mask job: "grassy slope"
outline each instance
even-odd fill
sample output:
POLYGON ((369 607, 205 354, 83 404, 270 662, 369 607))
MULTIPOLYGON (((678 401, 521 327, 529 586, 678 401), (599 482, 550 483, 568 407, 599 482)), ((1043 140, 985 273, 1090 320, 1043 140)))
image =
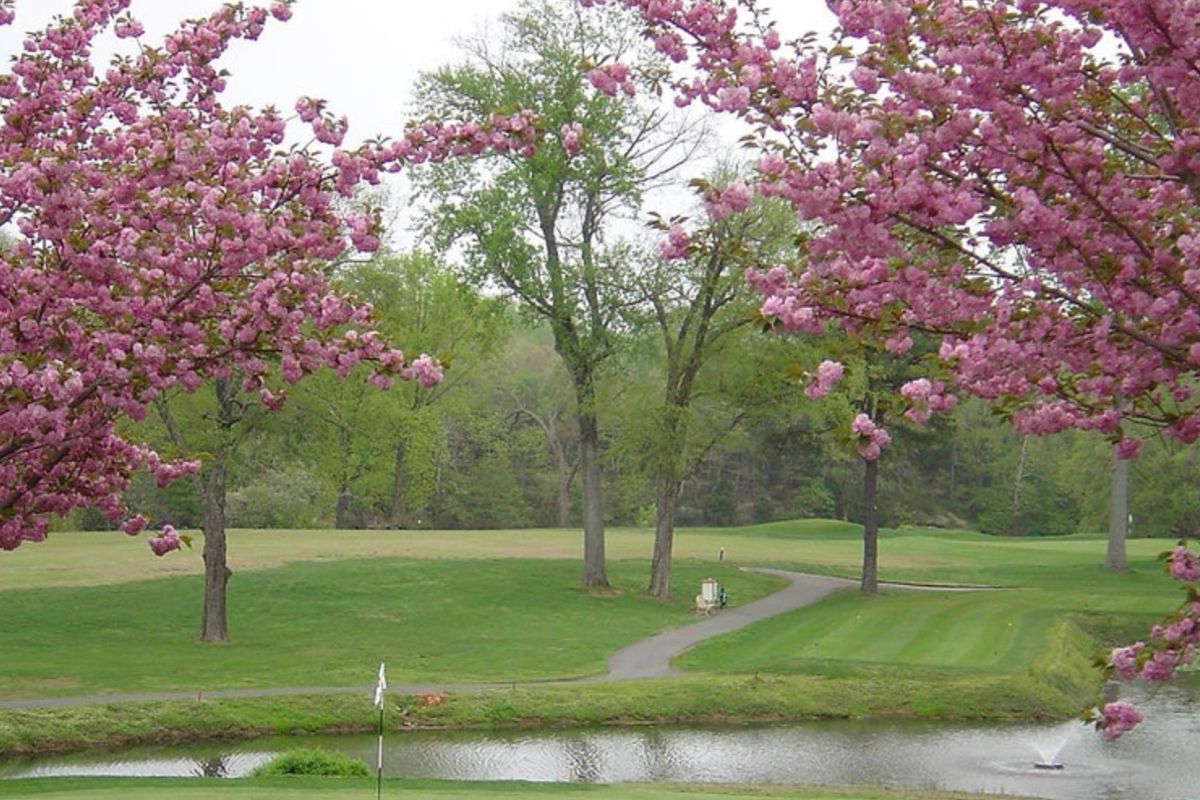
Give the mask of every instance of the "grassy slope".
MULTIPOLYGON (((1083 632, 1116 637, 1147 628, 1148 620, 1159 618, 1182 598, 1175 583, 1163 575, 1153 558, 1168 545, 1159 539, 1130 541, 1131 571, 1119 576, 1101 568, 1105 541, 1096 537, 999 539, 974 533, 911 529, 889 532, 880 543, 884 577, 894 580, 940 583, 988 584, 1015 588, 987 592, 941 593, 888 589, 878 598, 844 592, 814 607, 771 619, 701 645, 676 660, 676 666, 691 671, 716 674, 804 674, 842 677, 888 674, 942 681, 948 676, 1000 676, 1054 684, 1076 698, 1087 693, 1095 680, 1085 658, 1097 643, 1083 632)), ((775 524, 742 530, 742 535, 774 537, 798 545, 809 541, 823 558, 837 548, 859 547, 847 529, 824 531, 815 525, 775 524)), ((851 555, 843 551, 840 565, 828 571, 853 575, 851 555)), ((822 569, 825 564, 809 563, 808 568, 822 569)))
MULTIPOLYGON (((620 647, 652 633, 690 621, 690 598, 665 605, 642 594, 643 569, 631 562, 612 563, 609 576, 620 592, 590 595, 577 589, 578 567, 574 562, 539 560, 380 560, 298 564, 236 575, 230 586, 232 646, 200 646, 193 641, 200 588, 197 578, 180 577, 102 586, 0 591, 0 603, 5 608, 4 663, 0 699, 77 694, 285 686, 351 686, 372 684, 379 661, 387 661, 392 682, 503 682, 570 677, 604 672, 605 657, 620 647)), ((709 564, 680 563, 676 579, 693 586, 709 575, 719 576, 742 602, 773 591, 782 581, 709 564)))
MULTIPOLYGON (((762 721, 828 717, 960 719, 1065 718, 1077 712, 1084 701, 1072 696, 1080 685, 1086 693, 1095 687, 1087 681, 1087 667, 1074 651, 1072 658, 1045 659, 1035 678, 1000 673, 935 675, 890 669, 866 670, 842 678, 804 675, 702 676, 586 686, 548 685, 449 693, 442 705, 424 706, 418 698, 391 693, 386 721, 392 729, 427 728, 570 727, 600 724, 686 723, 746 720, 762 721)), ((377 718, 365 693, 226 700, 195 700, 0 711, 0 755, 25 755, 189 741, 327 732, 370 732, 377 718)))
MULTIPOLYGON (((709 574, 725 579, 739 604, 768 589, 763 579, 732 572, 735 563, 771 564, 853 576, 860 556, 857 528, 842 523, 818 521, 681 533, 675 574, 681 600, 668 607, 642 597, 645 562, 612 560, 610 571, 622 594, 585 596, 576 589, 578 562, 548 560, 578 548, 578 535, 564 532, 404 533, 241 532, 234 535, 237 574, 231 585, 234 645, 204 648, 191 642, 200 588, 195 577, 113 583, 164 568, 191 571, 191 553, 176 561, 151 560, 140 545, 120 536, 56 535, 52 545, 28 547, 0 558, 0 585, 45 587, 0 592, 7 611, 4 684, 8 697, 226 686, 369 684, 379 659, 387 659, 392 680, 516 680, 601 671, 605 656, 624 642, 687 621, 692 587, 709 574), (484 560, 499 553, 520 554, 524 559, 484 560), (726 563, 714 564, 719 546, 726 548, 726 563), (423 560, 381 558, 402 552, 423 560)), ((880 598, 841 597, 703 645, 680 663, 709 675, 623 686, 548 687, 452 697, 444 706, 423 708, 406 701, 404 724, 467 726, 822 716, 1067 716, 1092 697, 1097 679, 1085 662, 1095 642, 1082 632, 1136 631, 1176 603, 1179 592, 1152 562, 1165 541, 1131 541, 1132 572, 1117 577, 1099 568, 1105 543, 1100 538, 998 539, 971 533, 904 529, 886 533, 881 546, 882 575, 888 579, 1015 586, 1022 589, 970 594, 889 592, 880 598)), ((114 742, 364 727, 361 697, 320 697, 303 701, 271 699, 0 713, 0 753, 114 742)), ((613 557, 644 556, 650 541, 646 532, 618 531, 609 537, 613 557)))
MULTIPOLYGON (((983 796, 929 791, 889 790, 881 787, 859 788, 797 788, 785 787, 589 785, 578 784, 492 783, 466 783, 386 780, 384 795, 395 800, 490 800, 494 798, 538 797, 547 800, 743 800, 749 798, 778 798, 782 800, 969 800, 983 796)), ((115 800, 145 800, 176 797, 182 800, 281 800, 285 798, 323 798, 353 800, 373 796, 373 780, 303 778, 288 778, 236 780, 204 779, 64 779, 5 782, 5 797, 47 800, 76 800, 80 798, 111 798, 115 800)))

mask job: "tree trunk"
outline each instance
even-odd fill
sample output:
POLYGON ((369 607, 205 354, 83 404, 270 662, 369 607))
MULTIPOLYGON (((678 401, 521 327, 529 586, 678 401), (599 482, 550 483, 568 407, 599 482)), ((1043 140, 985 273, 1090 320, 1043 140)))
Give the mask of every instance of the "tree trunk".
POLYGON ((568 472, 564 475, 560 473, 557 492, 557 507, 558 527, 563 528, 570 527, 571 511, 570 484, 570 473, 568 472))
POLYGON ((347 530, 357 527, 351 517, 353 494, 351 486, 353 482, 352 470, 351 433, 349 427, 338 425, 338 437, 339 459, 337 481, 337 496, 335 502, 334 526, 336 530, 347 530))
POLYGON ((1123 572, 1127 570, 1126 541, 1128 534, 1128 461, 1117 457, 1114 449, 1111 485, 1109 532, 1107 546, 1105 565, 1108 569, 1123 572))
POLYGON ((583 586, 587 588, 608 587, 605 560, 605 545, 599 461, 599 439, 596 415, 590 409, 594 401, 593 397, 587 405, 582 403, 579 414, 580 444, 580 459, 583 489, 584 549, 583 586))
POLYGON ((861 584, 860 588, 863 593, 878 594, 878 520, 877 497, 878 459, 865 461, 863 488, 863 559, 861 584))
POLYGON ((405 449, 403 439, 399 439, 395 446, 392 488, 388 519, 389 529, 402 529, 403 490, 404 486, 403 479, 405 449))
POLYGON ((1021 536, 1025 534, 1023 522, 1023 484, 1025 476, 1029 437, 1023 435, 1014 480, 1012 499, 1010 533, 1016 536, 1021 536))
POLYGON ((335 505, 335 530, 347 530, 356 527, 351 518, 351 510, 352 494, 348 486, 340 486, 335 505))
POLYGON ((203 512, 203 532, 204 536, 203 557, 205 570, 200 642, 229 642, 226 604, 226 593, 227 583, 232 573, 226 562, 225 502, 226 498, 226 473, 223 453, 216 453, 213 458, 204 468, 200 478, 203 512))
POLYGON ((649 591, 650 595, 663 600, 669 600, 671 595, 671 566, 675 520, 681 484, 668 478, 660 479, 656 499, 656 525, 649 591))
MULTIPOLYGON (((554 438, 551 444, 555 457, 557 477, 557 509, 558 527, 563 528, 569 527, 571 515, 571 506, 570 487, 572 475, 571 467, 561 442, 554 438)), ((547 432, 547 436, 553 438, 554 434, 552 430, 547 432)))

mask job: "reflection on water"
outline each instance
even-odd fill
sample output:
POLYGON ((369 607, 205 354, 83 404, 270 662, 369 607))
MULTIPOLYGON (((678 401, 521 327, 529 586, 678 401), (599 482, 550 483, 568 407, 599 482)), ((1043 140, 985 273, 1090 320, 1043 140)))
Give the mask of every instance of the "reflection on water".
POLYGON ((271 760, 280 750, 239 750, 235 744, 223 751, 200 747, 144 748, 114 754, 90 754, 31 760, 18 759, 8 762, 0 760, 0 778, 18 778, 84 776, 139 777, 219 777, 223 778, 244 777, 271 760))
MULTIPOLYGON (((1140 701, 1148 721, 1117 744, 1106 744, 1081 724, 1023 725, 840 721, 784 725, 707 728, 632 728, 528 733, 420 732, 388 734, 384 773, 394 776, 479 780, 622 782, 878 783, 884 785, 1030 795, 1068 800, 1177 800, 1200 795, 1200 727, 1193 694, 1172 686, 1140 701), (1033 764, 1051 752, 1066 766, 1062 771, 1034 769, 1033 764)), ((283 749, 319 746, 374 763, 375 737, 353 736, 261 740, 240 745, 129 751, 115 756, 83 755, 0 765, 0 777, 65 775, 192 776, 242 777, 283 749)))

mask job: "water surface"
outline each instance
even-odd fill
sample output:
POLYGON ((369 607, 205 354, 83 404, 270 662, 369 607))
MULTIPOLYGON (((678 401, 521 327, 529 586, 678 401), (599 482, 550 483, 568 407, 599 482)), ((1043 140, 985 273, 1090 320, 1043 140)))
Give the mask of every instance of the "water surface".
MULTIPOLYGON (((1200 725, 1198 693, 1173 686, 1138 701, 1148 720, 1118 743, 1106 743, 1080 722, 1050 725, 863 721, 828 721, 766 726, 606 728, 564 731, 512 732, 390 732, 385 740, 385 775, 397 777, 491 780, 614 782, 725 782, 795 784, 879 783, 883 785, 1027 795, 1068 800, 1195 800, 1200 794, 1200 725), (1060 760, 1066 767, 1059 772, 1034 769, 1038 760, 1060 760)), ((235 744, 129 750, 118 754, 86 754, 0 764, 0 777, 84 775, 244 777, 279 752, 296 747, 318 747, 341 752, 374 765, 376 746, 375 736, 327 736, 265 739, 235 744)))

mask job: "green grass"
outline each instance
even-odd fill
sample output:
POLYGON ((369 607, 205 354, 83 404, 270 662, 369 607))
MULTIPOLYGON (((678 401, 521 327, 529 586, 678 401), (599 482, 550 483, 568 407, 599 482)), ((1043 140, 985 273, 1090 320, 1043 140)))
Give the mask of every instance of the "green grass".
MULTIPOLYGON (((178 690, 195 691, 242 687, 349 686, 373 684, 379 661, 387 661, 391 682, 504 682, 552 679, 602 673, 609 653, 644 636, 690 621, 691 599, 685 595, 666 605, 643 594, 644 570, 632 561, 609 565, 616 592, 595 594, 579 591, 577 563, 545 560, 384 560, 289 564, 281 568, 234 575, 229 588, 232 645, 207 647, 194 641, 201 590, 199 578, 183 577, 100 586, 0 591, 0 603, 5 609, 3 698, 178 690)), ((781 581, 724 567, 683 562, 676 565, 677 580, 690 587, 711 574, 723 580, 738 603, 773 591, 781 581)))
MULTIPOLYGON (((676 666, 690 671, 714 674, 802 674, 844 677, 886 671, 904 677, 956 675, 1025 674, 1069 641, 1074 655, 1059 653, 1072 664, 1107 643, 1142 634, 1183 599, 1177 584, 1164 575, 1154 557, 1169 545, 1161 540, 1136 540, 1129 543, 1131 571, 1118 575, 1102 568, 1105 541, 1098 537, 999 539, 975 533, 905 529, 889 533, 880 544, 883 578, 924 583, 992 585, 1012 588, 979 592, 927 592, 885 587, 880 597, 865 597, 855 592, 841 593, 813 607, 770 619, 698 646, 676 660, 676 666)), ((856 562, 845 552, 839 565, 800 563, 797 567, 853 575, 856 562)), ((859 547, 838 532, 821 536, 813 543, 828 552, 839 547, 859 547)), ((1071 674, 1072 694, 1089 673, 1059 664, 1054 668, 1071 674)), ((742 535, 758 535, 755 527, 742 535)))
MULTIPOLYGON (((772 590, 774 580, 736 571, 738 564, 781 566, 850 577, 857 573, 861 547, 857 526, 827 521, 800 521, 734 529, 682 531, 676 549, 676 602, 666 605, 644 597, 650 534, 620 529, 609 535, 611 594, 579 591, 578 533, 561 531, 439 532, 233 532, 231 546, 235 576, 230 585, 232 645, 207 647, 194 642, 200 594, 196 552, 152 560, 141 544, 120 536, 57 533, 51 542, 0 556, 0 600, 6 605, 2 698, 247 687, 371 685, 379 660, 387 660, 391 682, 524 682, 600 673, 610 652, 644 636, 691 621, 691 596, 703 577, 720 577, 738 605, 772 590)), ((1153 561, 1167 541, 1130 541, 1131 572, 1117 576, 1101 568, 1105 542, 1097 537, 999 539, 970 532, 905 528, 886 532, 881 543, 881 577, 890 580, 1017 587, 978 593, 930 593, 888 589, 876 599, 849 593, 704 644, 679 659, 689 677, 623 685, 519 686, 492 692, 455 692, 443 706, 425 707, 396 693, 396 724, 438 727, 480 727, 823 717, 1067 717, 1095 698, 1098 677, 1087 661, 1102 640, 1136 635, 1177 603, 1181 594, 1153 561)), ((276 733, 369 729, 372 716, 359 694, 303 698, 181 702, 0 712, 0 754, 276 733)))
POLYGON ((1046 648, 1059 623, 1073 611, 1090 613, 1085 619, 1103 618, 1102 609, 1143 610, 1142 625, 1166 611, 1174 597, 1168 592, 1138 592, 1139 581, 1106 593, 1090 594, 1088 590, 1002 590, 991 592, 947 593, 888 589, 880 597, 865 597, 855 592, 839 594, 813 607, 770 619, 700 645, 677 659, 675 665, 686 670, 722 674, 765 672, 780 674, 848 674, 865 665, 997 673, 1022 670, 1046 648))
MULTIPOLYGON (((980 800, 986 796, 921 790, 891 790, 880 787, 811 788, 791 787, 599 785, 507 782, 461 782, 386 780, 383 795, 394 800, 493 800, 497 798, 537 797, 546 800, 748 800, 752 798, 777 798, 784 800, 980 800)), ((286 798, 324 798, 354 800, 374 796, 375 781, 368 779, 291 778, 213 779, 86 779, 78 778, 5 781, 5 797, 47 800, 76 800, 80 798, 111 798, 115 800, 157 800, 161 798, 179 798, 183 800, 282 800, 286 798)))
MULTIPOLYGON (((1044 581, 1079 584, 1103 575, 1104 540, 1095 536, 1000 538, 969 532, 910 527, 881 532, 880 576, 887 580, 1035 586, 1044 581)), ((403 558, 425 560, 502 559, 577 560, 580 546, 580 532, 561 530, 489 531, 235 531, 230 532, 230 563, 236 574, 274 569, 287 564, 359 559, 403 558)), ((0 558, 0 585, 6 589, 107 585, 152 578, 202 574, 203 567, 198 548, 157 559, 150 557, 144 543, 119 534, 54 533, 47 542, 23 547, 0 558)), ((723 547, 726 564, 790 566, 828 574, 856 576, 861 558, 861 527, 849 523, 821 520, 799 520, 736 528, 680 530, 674 550, 677 558, 688 561, 716 562, 723 547)), ((614 529, 607 532, 607 553, 613 562, 647 560, 652 547, 651 530, 614 529)), ((1132 571, 1160 574, 1153 559, 1174 543, 1163 539, 1135 539, 1128 543, 1132 571)))

